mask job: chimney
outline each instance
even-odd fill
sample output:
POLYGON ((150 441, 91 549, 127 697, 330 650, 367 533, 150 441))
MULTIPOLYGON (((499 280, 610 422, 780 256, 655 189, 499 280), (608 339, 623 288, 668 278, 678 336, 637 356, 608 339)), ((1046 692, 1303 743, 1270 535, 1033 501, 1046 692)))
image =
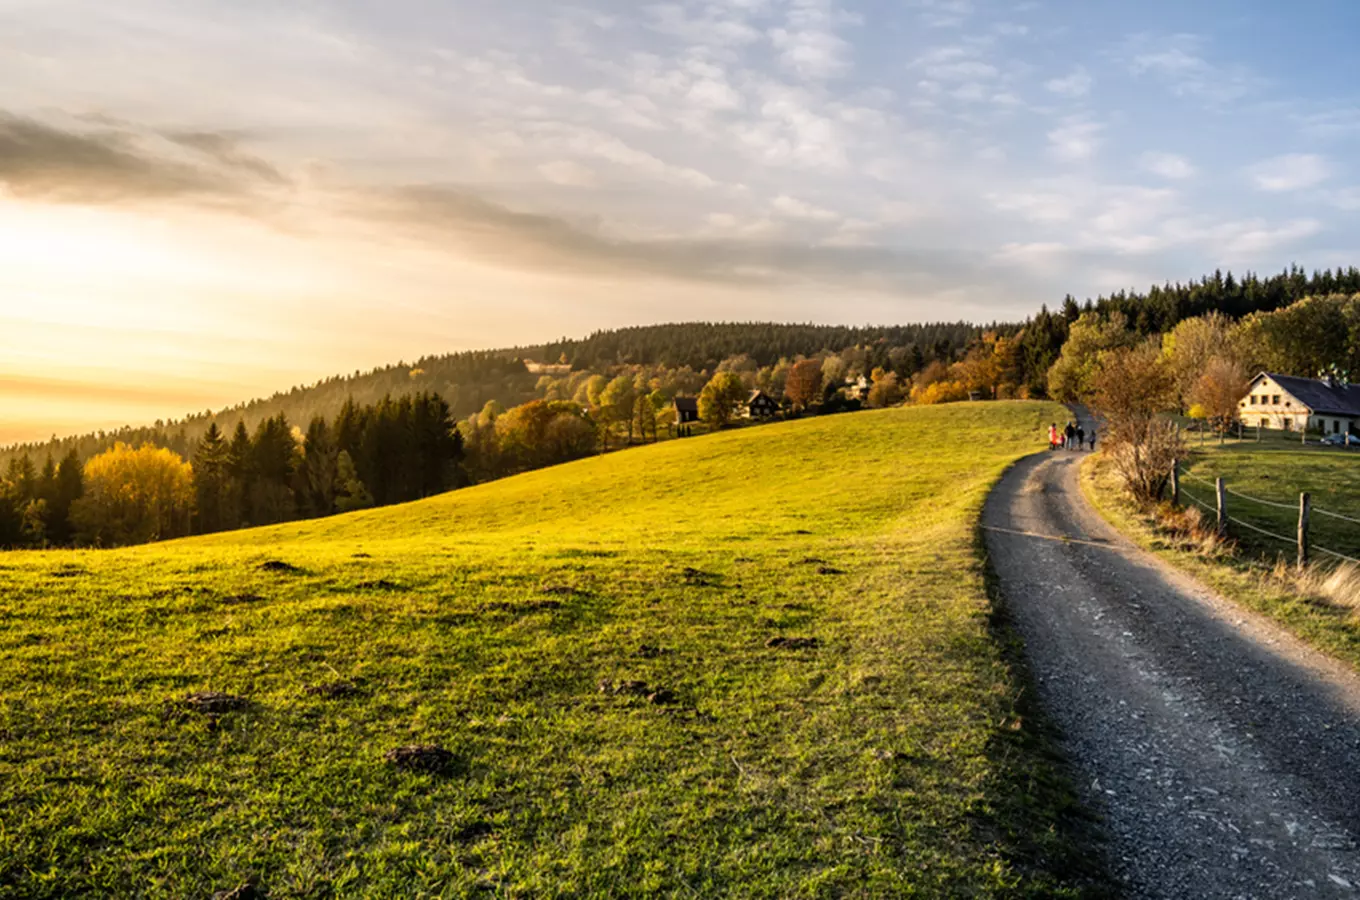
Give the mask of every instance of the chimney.
POLYGON ((1333 373, 1329 372, 1324 379, 1328 388, 1333 389, 1337 388, 1337 383, 1333 373))

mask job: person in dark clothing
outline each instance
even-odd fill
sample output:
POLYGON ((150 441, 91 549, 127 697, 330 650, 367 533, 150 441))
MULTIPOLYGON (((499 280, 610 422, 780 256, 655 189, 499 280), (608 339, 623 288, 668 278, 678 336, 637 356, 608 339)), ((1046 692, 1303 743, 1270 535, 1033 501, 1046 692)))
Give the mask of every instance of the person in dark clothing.
POLYGON ((1088 434, 1089 446, 1091 451, 1094 452, 1096 447, 1097 432, 1093 425, 1088 434))
POLYGON ((1074 442, 1076 432, 1073 424, 1070 421, 1065 428, 1065 437, 1064 448, 1070 450, 1075 449, 1074 442))
POLYGON ((1076 428, 1077 443, 1076 448, 1079 451, 1083 449, 1086 442, 1086 436, 1084 427, 1079 422, 1076 428))

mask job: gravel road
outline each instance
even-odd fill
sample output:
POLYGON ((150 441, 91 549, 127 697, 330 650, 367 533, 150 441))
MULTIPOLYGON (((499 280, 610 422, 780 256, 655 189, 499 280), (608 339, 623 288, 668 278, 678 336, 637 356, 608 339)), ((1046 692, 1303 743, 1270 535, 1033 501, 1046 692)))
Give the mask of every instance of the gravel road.
POLYGON ((1023 639, 1041 705, 1060 730, 1086 802, 1107 822, 1109 867, 1130 897, 1188 898, 1360 897, 1360 676, 1305 646, 1269 622, 1230 603, 1139 550, 1101 520, 1083 499, 1077 480, 1082 453, 1057 451, 1029 458, 1010 471, 989 498, 984 514, 985 537, 1008 609, 1023 639))

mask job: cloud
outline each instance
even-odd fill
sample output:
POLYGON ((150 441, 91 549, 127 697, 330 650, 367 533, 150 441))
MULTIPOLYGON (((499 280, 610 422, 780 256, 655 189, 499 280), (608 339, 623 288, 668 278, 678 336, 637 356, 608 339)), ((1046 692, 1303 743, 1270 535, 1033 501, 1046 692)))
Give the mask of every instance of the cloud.
POLYGON ((834 212, 787 195, 780 195, 773 200, 772 206, 776 211, 790 218, 812 221, 830 222, 839 220, 840 216, 834 212))
POLYGON ((1190 178, 1197 173, 1195 168, 1186 158, 1174 154, 1157 152, 1147 152, 1140 157, 1139 164, 1146 171, 1167 179, 1178 180, 1190 178))
POLYGON ((560 186, 575 187, 594 187, 598 182, 595 172, 588 167, 569 160, 560 160, 541 164, 538 168, 538 172, 549 182, 560 186))
MULTIPOLYGON (((878 246, 851 246, 842 241, 815 242, 758 237, 772 233, 767 224, 744 232, 755 237, 636 239, 611 235, 597 228, 555 216, 514 210, 465 189, 441 185, 414 185, 401 188, 355 194, 345 211, 433 246, 455 247, 477 260, 513 269, 618 277, 655 277, 678 280, 768 286, 813 281, 873 284, 903 290, 936 287, 953 282, 977 266, 962 254, 918 251, 878 246)), ((824 210, 786 196, 774 205, 787 215, 817 223, 827 221, 824 210)), ((712 224, 733 235, 743 234, 738 222, 730 216, 711 216, 712 224)))
POLYGON ((1247 173, 1258 190, 1269 192, 1287 192, 1313 187, 1327 180, 1331 174, 1331 166, 1325 158, 1315 154, 1287 154, 1262 161, 1248 168, 1247 173))
POLYGON ((1071 121, 1048 132, 1050 151, 1056 158, 1066 161, 1084 161, 1094 156, 1100 145, 1100 136, 1103 129, 1102 125, 1087 121, 1071 121))
POLYGON ((1094 82, 1093 77, 1083 68, 1079 67, 1071 73, 1062 77, 1051 79, 1045 82, 1045 88, 1052 93, 1071 98, 1079 98, 1088 95, 1094 82))
POLYGON ((234 135, 208 132, 157 134, 107 126, 84 130, 68 130, 30 118, 0 113, 0 181, 15 197, 63 202, 98 203, 179 198, 246 200, 261 186, 279 186, 287 183, 283 175, 263 161, 242 151, 234 135))
POLYGON ((1219 105, 1241 99, 1257 91, 1263 84, 1262 80, 1242 66, 1222 66, 1212 62, 1204 56, 1205 38, 1191 34, 1153 34, 1143 33, 1128 38, 1118 53, 1133 75, 1146 75, 1159 79, 1174 95, 1194 98, 1207 103, 1219 105))

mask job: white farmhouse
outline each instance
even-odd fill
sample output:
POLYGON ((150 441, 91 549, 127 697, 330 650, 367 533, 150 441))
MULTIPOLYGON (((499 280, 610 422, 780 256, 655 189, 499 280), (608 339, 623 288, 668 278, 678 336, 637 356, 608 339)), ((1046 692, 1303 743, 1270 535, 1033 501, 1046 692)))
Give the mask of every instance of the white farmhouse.
POLYGON ((1360 422, 1360 385, 1350 385, 1329 377, 1324 380, 1302 378, 1262 372, 1249 383, 1248 394, 1239 403, 1239 416, 1244 425, 1286 430, 1305 429, 1333 434, 1353 433, 1360 422))

